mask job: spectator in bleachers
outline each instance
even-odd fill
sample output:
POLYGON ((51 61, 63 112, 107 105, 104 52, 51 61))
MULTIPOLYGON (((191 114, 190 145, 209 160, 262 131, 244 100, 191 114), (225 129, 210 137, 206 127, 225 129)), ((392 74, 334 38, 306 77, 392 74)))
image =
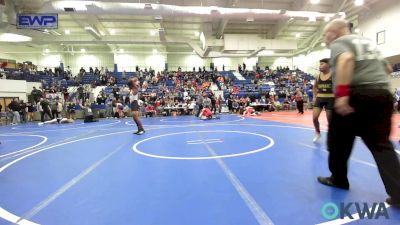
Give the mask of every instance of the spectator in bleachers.
POLYGON ((112 90, 112 94, 113 93, 115 99, 118 100, 120 96, 119 92, 120 90, 115 84, 112 90))
POLYGON ((64 97, 64 102, 67 102, 69 99, 69 93, 67 88, 63 88, 62 92, 64 97))
POLYGON ((66 71, 65 71, 69 78, 72 74, 70 67, 71 66, 67 66, 66 71))
POLYGON ((146 104, 145 111, 146 112, 145 117, 153 117, 155 113, 155 111, 154 107, 150 104, 146 104))
POLYGON ((82 85, 81 83, 77 89, 78 97, 79 100, 84 101, 84 89, 82 85))
POLYGON ((98 75, 100 75, 100 71, 96 66, 95 68, 94 75, 100 76, 98 75))
POLYGON ((35 88, 37 87, 33 86, 33 90, 31 92, 32 98, 33 96, 34 103, 35 103, 39 102, 42 95, 42 92, 39 90, 35 88))
POLYGON ((123 71, 121 76, 122 80, 126 80, 126 71, 125 70, 123 71))

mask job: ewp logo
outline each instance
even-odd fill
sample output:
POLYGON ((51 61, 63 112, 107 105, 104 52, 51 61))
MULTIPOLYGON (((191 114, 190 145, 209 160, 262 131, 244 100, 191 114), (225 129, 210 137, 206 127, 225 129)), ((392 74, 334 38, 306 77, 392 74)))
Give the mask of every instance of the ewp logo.
POLYGON ((17 28, 22 29, 57 29, 58 27, 58 14, 18 14, 17 19, 17 28))
POLYGON ((344 203, 340 203, 340 208, 334 203, 331 202, 324 204, 321 211, 324 218, 331 220, 338 218, 343 219, 347 217, 350 219, 354 219, 358 213, 358 218, 363 219, 378 219, 383 216, 385 219, 389 219, 388 211, 385 204, 381 202, 382 203, 373 203, 371 209, 368 205, 368 203, 362 203, 362 204, 355 202, 344 203), (357 214, 353 215, 348 211, 354 206, 356 208, 357 214))

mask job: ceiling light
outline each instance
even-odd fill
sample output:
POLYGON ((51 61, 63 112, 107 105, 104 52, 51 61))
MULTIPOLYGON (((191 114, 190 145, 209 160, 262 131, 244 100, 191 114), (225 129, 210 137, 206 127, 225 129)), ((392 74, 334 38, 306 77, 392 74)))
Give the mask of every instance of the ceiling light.
POLYGON ((115 33, 116 33, 114 29, 110 29, 109 32, 111 35, 115 35, 115 33))
POLYGON ((360 6, 364 4, 364 0, 355 0, 354 4, 357 6, 360 6))
POLYGON ((85 53, 87 51, 83 48, 81 49, 80 50, 81 53, 85 53))
POLYGON ((50 53, 50 49, 45 49, 44 52, 46 53, 50 53))
POLYGON ((69 35, 70 34, 70 30, 69 29, 65 29, 65 31, 64 31, 66 35, 69 35))
POLYGON ((300 33, 296 33, 295 36, 297 38, 298 38, 302 35, 300 33))
POLYGON ((120 49, 119 51, 120 53, 124 53, 124 49, 120 49))
POLYGON ((50 35, 49 34, 51 33, 46 29, 45 29, 41 32, 44 34, 50 35))
POLYGON ((259 55, 264 56, 268 56, 273 55, 276 53, 274 51, 270 50, 264 50, 260 52, 259 55))
POLYGON ((151 36, 155 36, 156 35, 156 31, 155 30, 151 30, 150 33, 151 36))
POLYGON ((346 13, 344 12, 339 12, 338 15, 343 19, 347 18, 346 17, 346 13))
POLYGON ((52 3, 53 4, 55 8, 59 9, 72 8, 77 11, 87 11, 87 7, 86 6, 93 4, 93 1, 86 1, 88 2, 80 1, 60 1, 52 3))
POLYGON ((249 17, 249 18, 246 19, 246 22, 254 22, 254 18, 249 17))
POLYGON ((326 46, 326 43, 321 43, 321 46, 324 47, 326 46))
POLYGON ((310 16, 308 21, 311 22, 316 22, 316 17, 314 16, 310 16))
POLYGON ((0 34, 0 42, 23 42, 32 41, 32 38, 28 36, 21 35, 10 33, 2 33, 4 34, 0 34))
POLYGON ((211 10, 211 14, 218 14, 219 13, 218 8, 217 6, 211 6, 209 7, 211 10))
POLYGON ((157 49, 153 49, 152 53, 153 51, 153 54, 157 54, 158 53, 157 49))
POLYGON ((313 4, 319 4, 320 2, 320 0, 310 0, 310 3, 313 4))

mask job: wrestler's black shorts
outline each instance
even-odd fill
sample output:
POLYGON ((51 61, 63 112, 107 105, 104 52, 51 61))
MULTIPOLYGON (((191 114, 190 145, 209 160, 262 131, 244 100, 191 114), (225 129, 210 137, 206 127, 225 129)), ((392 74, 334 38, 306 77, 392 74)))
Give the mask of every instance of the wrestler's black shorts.
POLYGON ((314 107, 321 108, 321 109, 325 108, 325 110, 333 110, 334 104, 334 98, 330 97, 317 97, 314 107))
POLYGON ((134 100, 131 104, 131 110, 134 111, 139 111, 139 105, 137 100, 134 100))

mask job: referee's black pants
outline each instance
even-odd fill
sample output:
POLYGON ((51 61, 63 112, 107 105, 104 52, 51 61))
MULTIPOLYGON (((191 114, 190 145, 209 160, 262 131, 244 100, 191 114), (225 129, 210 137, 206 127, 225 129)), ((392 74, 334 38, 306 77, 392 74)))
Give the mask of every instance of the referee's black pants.
MULTIPOLYGON (((355 137, 359 136, 370 150, 375 160, 387 193, 396 202, 400 202, 400 166, 399 159, 389 138, 391 129, 391 118, 393 110, 392 96, 389 90, 385 89, 353 88, 350 97, 350 105, 354 108, 355 112, 346 116, 342 116, 338 114, 333 110, 332 115, 332 119, 329 125, 328 139, 329 161, 329 166, 334 182, 339 185, 344 185, 348 184, 347 174, 348 172, 348 162, 352 149, 355 137)), ((365 174, 368 174, 368 170, 365 170, 365 174)))
POLYGON ((49 109, 43 109, 45 110, 41 111, 41 122, 42 122, 46 121, 44 120, 45 116, 44 118, 45 114, 47 114, 51 120, 52 119, 54 118, 51 113, 49 109))
POLYGON ((296 101, 296 105, 298 110, 298 113, 304 114, 304 101, 302 100, 298 100, 300 101, 296 101))

